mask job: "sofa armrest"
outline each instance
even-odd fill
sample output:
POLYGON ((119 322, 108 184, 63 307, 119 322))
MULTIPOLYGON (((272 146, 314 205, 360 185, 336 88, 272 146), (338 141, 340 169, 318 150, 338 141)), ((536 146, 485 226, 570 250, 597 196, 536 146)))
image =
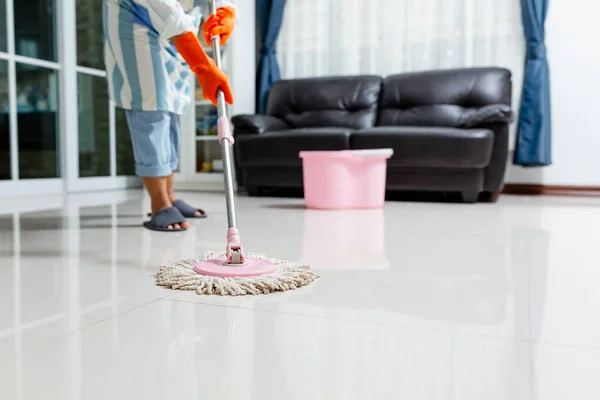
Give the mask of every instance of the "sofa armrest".
POLYGON ((256 114, 257 115, 238 115, 232 118, 232 123, 235 128, 248 133, 257 134, 261 134, 269 131, 290 129, 290 126, 284 121, 278 118, 272 116, 256 114))
POLYGON ((476 109, 472 109, 465 113, 460 124, 460 128, 469 128, 495 123, 512 123, 514 116, 511 106, 504 104, 492 104, 476 109))

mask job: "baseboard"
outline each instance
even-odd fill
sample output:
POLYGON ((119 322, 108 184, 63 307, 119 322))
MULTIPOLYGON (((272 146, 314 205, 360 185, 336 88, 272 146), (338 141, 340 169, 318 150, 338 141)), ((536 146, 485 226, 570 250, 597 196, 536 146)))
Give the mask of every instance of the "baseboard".
POLYGON ((563 196, 573 196, 596 197, 600 197, 600 187, 577 186, 557 185, 520 184, 505 184, 504 188, 502 193, 512 195, 540 195, 563 196))

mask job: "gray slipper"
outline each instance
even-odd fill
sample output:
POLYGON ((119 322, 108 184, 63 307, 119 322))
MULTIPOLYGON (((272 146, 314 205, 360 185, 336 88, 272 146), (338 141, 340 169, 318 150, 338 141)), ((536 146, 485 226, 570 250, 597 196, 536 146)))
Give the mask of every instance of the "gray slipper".
POLYGON ((185 228, 175 229, 167 229, 168 226, 176 224, 181 224, 186 221, 179 210, 174 207, 172 207, 161 210, 152 217, 150 221, 143 222, 143 226, 151 230, 165 232, 176 232, 185 231, 185 228))
MULTIPOLYGON (((207 218, 207 213, 202 209, 196 209, 192 207, 182 200, 177 200, 173 203, 173 207, 177 208, 180 212, 185 218, 196 219, 203 219, 207 218), (196 216, 195 213, 200 211, 201 216, 196 216)), ((150 217, 152 217, 152 213, 146 214, 150 217)))
POLYGON ((205 211, 201 209, 195 208, 189 205, 183 200, 176 200, 172 205, 179 210, 184 217, 189 218, 196 218, 200 219, 207 218, 207 215, 205 211), (201 216, 196 216, 195 213, 200 211, 201 216))

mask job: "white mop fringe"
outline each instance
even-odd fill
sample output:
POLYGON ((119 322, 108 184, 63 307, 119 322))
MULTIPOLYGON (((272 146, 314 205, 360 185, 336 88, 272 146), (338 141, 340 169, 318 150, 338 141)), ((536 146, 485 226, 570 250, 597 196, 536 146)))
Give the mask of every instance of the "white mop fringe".
POLYGON ((182 260, 175 264, 161 266, 156 277, 157 285, 176 290, 193 291, 200 295, 212 295, 233 296, 256 295, 294 290, 307 285, 320 277, 311 271, 309 266, 301 263, 271 258, 260 254, 250 253, 246 256, 250 258, 266 259, 276 264, 276 271, 270 274, 254 277, 246 277, 224 278, 200 275, 194 271, 194 267, 199 261, 204 260, 224 257, 225 253, 208 252, 203 255, 202 260, 194 259, 182 260))

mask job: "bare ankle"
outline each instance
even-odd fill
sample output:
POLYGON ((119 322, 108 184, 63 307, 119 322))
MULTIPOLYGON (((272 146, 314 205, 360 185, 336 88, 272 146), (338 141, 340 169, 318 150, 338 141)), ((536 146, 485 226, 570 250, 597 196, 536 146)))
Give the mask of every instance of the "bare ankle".
POLYGON ((152 213, 155 214, 160 211, 164 209, 166 209, 172 207, 172 203, 168 201, 160 200, 154 201, 154 199, 151 203, 152 213))
POLYGON ((168 177, 143 177, 144 184, 149 195, 151 199, 152 213, 155 214, 159 211, 173 206, 168 194, 168 177))
POLYGON ((160 193, 162 194, 155 194, 153 197, 151 194, 151 203, 152 213, 155 214, 159 211, 168 208, 172 207, 173 205, 169 198, 169 196, 164 193, 160 193))

